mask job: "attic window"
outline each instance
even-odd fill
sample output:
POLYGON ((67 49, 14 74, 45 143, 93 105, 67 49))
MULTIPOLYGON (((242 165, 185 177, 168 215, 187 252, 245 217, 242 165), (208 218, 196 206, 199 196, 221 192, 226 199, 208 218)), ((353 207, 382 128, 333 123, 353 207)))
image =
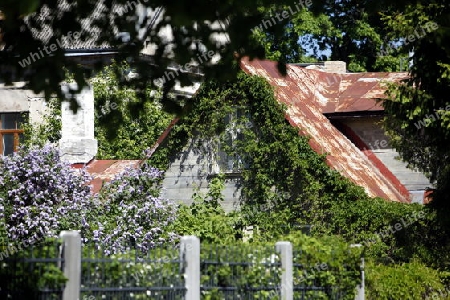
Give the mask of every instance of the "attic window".
POLYGON ((234 111, 226 116, 225 119, 226 128, 222 138, 219 144, 218 159, 218 164, 221 172, 228 173, 237 173, 249 167, 242 155, 235 152, 239 142, 243 140, 244 137, 242 133, 244 126, 248 127, 250 123, 248 115, 245 114, 244 109, 237 107, 234 111))
POLYGON ((18 150, 19 143, 23 135, 24 130, 22 129, 23 119, 22 113, 0 113, 0 149, 2 155, 8 155, 18 150))

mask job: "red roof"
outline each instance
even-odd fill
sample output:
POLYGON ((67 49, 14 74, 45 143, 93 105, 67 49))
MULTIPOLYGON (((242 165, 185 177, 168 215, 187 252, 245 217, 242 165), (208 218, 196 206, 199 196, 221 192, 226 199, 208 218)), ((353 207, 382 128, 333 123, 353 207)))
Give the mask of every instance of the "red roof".
MULTIPOLYGON (((139 160, 96 160, 94 159, 88 163, 86 168, 88 172, 94 179, 89 183, 92 185, 91 192, 96 193, 102 188, 103 182, 112 180, 115 176, 119 174, 129 167, 137 167, 141 161, 139 160)), ((77 168, 82 168, 85 164, 73 164, 72 167, 77 168)))
POLYGON ((317 153, 327 153, 327 163, 343 175, 364 188, 368 195, 377 196, 394 201, 403 202, 410 202, 409 195, 404 187, 387 169, 380 161, 374 162, 362 152, 343 134, 330 123, 323 113, 383 110, 374 100, 383 96, 385 89, 382 80, 391 81, 399 80, 405 77, 406 73, 375 73, 331 74, 294 65, 287 65, 287 76, 282 76, 277 69, 276 62, 243 59, 240 67, 247 73, 264 77, 274 88, 276 99, 287 106, 287 119, 294 126, 299 128, 301 133, 310 136, 310 145, 317 153))

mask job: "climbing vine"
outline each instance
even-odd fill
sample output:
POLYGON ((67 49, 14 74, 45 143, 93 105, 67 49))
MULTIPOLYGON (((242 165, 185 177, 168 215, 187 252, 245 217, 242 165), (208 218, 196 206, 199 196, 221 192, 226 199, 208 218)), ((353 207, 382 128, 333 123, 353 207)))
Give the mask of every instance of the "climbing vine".
POLYGON ((329 209, 334 203, 368 198, 363 189, 357 186, 326 165, 325 156, 316 154, 308 144, 308 137, 299 135, 298 129, 291 126, 285 119, 285 107, 276 101, 271 87, 264 79, 240 73, 236 81, 219 84, 215 82, 208 82, 204 84, 194 100, 192 111, 175 126, 162 146, 151 159, 161 167, 162 156, 169 162, 190 139, 196 139, 198 148, 218 149, 219 145, 222 151, 240 161, 242 186, 241 210, 248 216, 248 222, 258 222, 258 217, 270 208, 272 213, 287 211, 289 215, 285 221, 291 224, 316 223, 331 221, 332 216, 329 209), (230 143, 230 135, 234 135, 233 143, 230 143))

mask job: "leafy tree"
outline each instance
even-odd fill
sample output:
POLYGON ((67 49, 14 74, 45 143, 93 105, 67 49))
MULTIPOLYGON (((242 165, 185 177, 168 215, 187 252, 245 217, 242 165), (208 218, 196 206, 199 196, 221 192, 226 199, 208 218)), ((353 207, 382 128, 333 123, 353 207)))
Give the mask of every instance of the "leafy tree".
POLYGON ((388 24, 396 34, 409 39, 409 44, 405 43, 404 48, 413 53, 411 61, 411 77, 400 85, 392 88, 388 99, 383 102, 387 116, 385 120, 386 128, 392 137, 393 144, 404 160, 408 162, 411 166, 424 172, 441 192, 436 193, 435 198, 445 200, 440 203, 445 206, 449 203, 448 198, 450 186, 449 152, 448 147, 450 136, 449 126, 450 122, 450 103, 447 98, 450 88, 450 49, 446 43, 450 36, 448 24, 449 7, 442 1, 436 1, 425 4, 410 5, 401 15, 385 18, 388 24), (419 39, 416 32, 420 34, 419 39))
MULTIPOLYGON (((292 63, 304 62, 321 61, 329 59, 346 61, 349 70, 353 72, 370 71, 399 71, 401 53, 393 47, 388 48, 393 51, 383 51, 394 42, 394 37, 388 34, 389 30, 382 20, 379 13, 373 13, 368 7, 370 1, 345 0, 347 1, 324 1, 318 10, 315 0, 311 9, 304 9, 292 14, 280 24, 285 27, 274 26, 261 28, 257 32, 258 41, 265 47, 266 57, 270 59, 292 63)), ((280 4, 260 9, 265 12, 266 20, 270 20, 277 12, 292 11, 292 7, 280 4)), ((393 9, 389 4, 381 10, 385 14, 391 13, 393 9)))
POLYGON ((95 136, 98 140, 99 146, 97 157, 99 159, 141 159, 144 151, 154 145, 162 132, 166 129, 173 117, 162 109, 161 98, 161 94, 156 90, 147 88, 144 96, 147 102, 140 107, 139 101, 138 96, 136 91, 128 87, 121 87, 119 84, 120 79, 129 74, 130 68, 128 64, 124 63, 121 64, 113 63, 91 80, 94 91, 95 109, 95 136), (136 115, 132 115, 129 110, 131 105, 139 106, 139 109, 136 115))
MULTIPOLYGON (((2 33, 2 51, 0 51, 0 63, 2 67, 1 77, 8 82, 24 78, 34 91, 44 91, 49 98, 53 91, 62 97, 59 84, 65 77, 63 66, 73 73, 79 88, 87 83, 86 77, 92 76, 64 55, 64 50, 59 47, 48 56, 44 47, 54 44, 76 33, 79 40, 89 40, 95 45, 106 44, 110 47, 118 50, 116 57, 119 62, 125 59, 140 73, 139 78, 130 81, 140 95, 144 94, 147 87, 155 87, 155 80, 162 77, 168 66, 174 63, 183 66, 187 63, 198 62, 205 77, 228 77, 236 73, 235 62, 237 57, 248 55, 253 57, 262 55, 262 49, 254 40, 251 29, 261 21, 262 14, 258 11, 258 7, 269 5, 272 1, 262 0, 257 3, 247 0, 238 2, 226 1, 205 4, 202 0, 171 3, 162 0, 150 1, 141 1, 109 0, 101 2, 83 0, 63 5, 57 1, 33 1, 21 2, 9 0, 0 4, 3 17, 0 26, 2 33), (152 59, 156 63, 150 63, 147 57, 141 56, 140 51, 149 44, 156 49, 152 59), (32 53, 44 51, 39 59, 22 68, 19 64, 32 53), (223 64, 211 64, 212 56, 208 54, 206 60, 195 59, 204 55, 204 51, 220 54, 223 64), (152 16, 143 18, 137 16, 136 2, 153 12, 152 16), (171 26, 173 39, 160 37, 160 30, 171 26), (119 39, 117 33, 129 33, 129 39, 119 39), (82 26, 87 19, 93 20, 87 29, 82 26), (50 37, 44 40, 37 37, 44 32, 50 37), (223 41, 215 40, 220 35, 223 41)), ((182 72, 178 77, 182 84, 193 83, 190 75, 182 72)), ((172 79, 165 83, 165 95, 175 83, 172 79)), ((180 108, 180 103, 166 98, 167 102, 180 108)), ((285 0, 286 4, 294 4, 295 0, 285 0)))

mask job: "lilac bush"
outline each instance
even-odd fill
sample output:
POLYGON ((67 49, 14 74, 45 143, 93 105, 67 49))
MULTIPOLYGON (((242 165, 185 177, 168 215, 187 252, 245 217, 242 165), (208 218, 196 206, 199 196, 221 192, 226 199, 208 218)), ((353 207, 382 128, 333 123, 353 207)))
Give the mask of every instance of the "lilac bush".
POLYGON ((168 225, 172 223, 176 217, 176 205, 160 197, 162 172, 146 165, 136 169, 128 169, 118 175, 110 182, 105 184, 97 196, 91 196, 89 183, 92 179, 84 169, 75 169, 61 160, 58 150, 54 146, 46 145, 42 148, 32 147, 27 150, 23 149, 11 156, 0 156, 0 239, 5 235, 9 242, 18 242, 32 238, 37 240, 47 237, 57 237, 62 230, 80 230, 83 243, 94 243, 107 254, 123 252, 132 247, 143 252, 163 243, 175 241, 176 235, 167 231, 168 225))
POLYGON ((176 218, 176 204, 160 197, 162 172, 145 164, 141 168, 136 169, 130 168, 126 170, 104 186, 96 198, 101 208, 96 224, 91 237, 92 241, 103 249, 106 254, 124 252, 129 247, 135 248, 144 253, 158 245, 169 242, 173 242, 176 237, 175 233, 167 232, 167 228, 176 218))
POLYGON ((33 147, 21 150, 11 156, 0 156, 0 226, 9 241, 19 242, 29 238, 57 237, 61 230, 85 230, 89 228, 86 219, 90 218, 89 214, 93 213, 92 200, 90 193, 90 187, 86 185, 91 179, 84 169, 75 170, 67 163, 61 161, 58 150, 54 147, 47 144, 43 148, 33 147))

